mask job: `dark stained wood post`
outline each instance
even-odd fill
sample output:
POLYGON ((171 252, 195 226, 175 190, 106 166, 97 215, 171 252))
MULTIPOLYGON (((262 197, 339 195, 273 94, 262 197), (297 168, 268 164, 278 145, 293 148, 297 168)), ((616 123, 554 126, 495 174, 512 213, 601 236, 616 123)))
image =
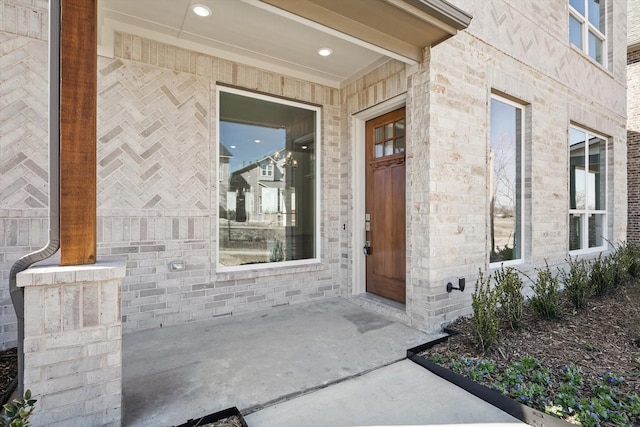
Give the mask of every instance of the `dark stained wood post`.
POLYGON ((61 69, 60 100, 60 233, 61 265, 75 265, 96 263, 96 126, 97 74, 97 0, 61 0, 60 65, 61 69))

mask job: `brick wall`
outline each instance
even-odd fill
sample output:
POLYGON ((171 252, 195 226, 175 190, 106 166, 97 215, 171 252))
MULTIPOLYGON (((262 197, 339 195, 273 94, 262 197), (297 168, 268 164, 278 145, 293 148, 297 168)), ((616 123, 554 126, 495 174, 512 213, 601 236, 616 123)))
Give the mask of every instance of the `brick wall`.
POLYGON ((123 327, 125 332, 176 324, 217 316, 227 315, 337 295, 339 271, 337 240, 330 237, 339 234, 339 218, 331 213, 338 210, 340 185, 337 169, 338 123, 335 119, 339 104, 338 91, 126 34, 115 33, 114 59, 99 58, 98 138, 99 256, 104 259, 126 258, 128 270, 123 287, 123 327), (215 265, 217 245, 216 227, 218 211, 215 169, 215 81, 323 105, 322 178, 323 184, 321 226, 322 264, 236 273, 217 273, 215 265), (175 259, 186 260, 186 271, 169 272, 168 263, 175 259))
MULTIPOLYGON (((412 67, 391 60, 338 89, 330 88, 130 35, 115 33, 113 58, 99 57, 98 138, 99 258, 126 260, 128 272, 123 285, 123 327, 126 332, 332 296, 361 292, 354 266, 362 224, 353 215, 358 190, 354 167, 358 157, 354 115, 400 95, 407 101, 407 308, 402 319, 430 331, 470 309, 469 292, 446 294, 445 283, 465 277, 470 289, 479 269, 488 270, 488 216, 487 171, 488 107, 492 91, 511 97, 525 105, 528 159, 526 257, 522 270, 532 273, 546 261, 558 265, 566 258, 568 233, 567 132, 571 122, 609 137, 609 239, 624 240, 627 224, 625 104, 624 34, 614 24, 607 39, 611 61, 605 70, 568 43, 567 8, 546 8, 509 0, 451 0, 474 15, 470 28, 426 51, 423 63, 412 67), (321 238, 323 259, 319 265, 230 273, 216 272, 217 179, 214 175, 216 120, 216 81, 322 106, 321 238), (186 260, 187 271, 170 272, 167 264, 174 259, 186 260)), ((46 61, 46 45, 30 21, 20 18, 21 26, 7 30, 6 19, 18 5, 42 12, 47 3, 0 0, 4 32, 0 32, 0 47, 10 72, 1 74, 0 96, 11 101, 1 114, 3 158, 0 168, 9 185, 0 201, 2 223, 0 259, 4 321, 12 318, 6 283, 13 259, 46 242, 46 125, 46 61)), ((626 11, 626 0, 610 1, 609 24, 620 22, 626 11)), ((10 321, 1 332, 3 346, 16 339, 10 321)))
POLYGON ((48 0, 3 0, 0 3, 0 32, 23 36, 30 39, 43 40, 48 40, 48 0))
POLYGON ((48 236, 48 167, 47 78, 48 1, 31 1, 1 0, 0 5, 0 56, 3 62, 0 74, 0 285, 0 348, 16 347, 16 320, 8 289, 9 271, 14 262, 22 256, 44 246, 48 236))
POLYGON ((125 272, 124 264, 110 264, 100 263, 92 266, 57 267, 37 267, 18 274, 17 281, 19 286, 24 288, 25 308, 24 373, 24 388, 30 390, 38 401, 36 410, 29 421, 34 426, 101 425, 120 425, 122 392, 121 383, 122 364, 121 339, 120 288, 125 272))
POLYGON ((628 1, 628 9, 627 31, 628 31, 627 38, 627 44, 632 45, 640 42, 640 25, 637 24, 640 20, 640 4, 635 1, 628 1))
MULTIPOLYGON (((129 332, 338 295, 339 285, 339 216, 333 213, 340 211, 340 99, 338 90, 125 34, 115 34, 115 58, 98 57, 98 259, 119 259, 127 262, 127 274, 123 286, 123 330, 129 332), (320 228, 322 258, 320 264, 237 273, 216 273, 217 176, 214 178, 216 81, 322 106, 322 182, 320 228), (186 271, 169 272, 168 263, 177 259, 186 261, 186 271)), ((7 288, 10 267, 20 256, 46 245, 48 230, 47 117, 47 45, 46 40, 47 2, 0 0, 0 51, 4 60, 0 88, 2 137, 0 141, 2 184, 0 195, 0 347, 16 346, 15 317, 7 288)))
MULTIPOLYGON (((524 105, 526 125, 525 260, 517 267, 535 279, 537 269, 547 263, 561 266, 568 255, 568 128, 571 123, 600 132, 609 138, 608 169, 608 238, 614 241, 624 240, 626 232, 626 136, 624 128, 624 65, 619 59, 604 68, 594 63, 583 53, 568 46, 567 8, 542 8, 532 3, 501 1, 452 1, 474 15, 470 28, 426 51, 424 63, 414 69, 392 62, 343 88, 343 108, 348 121, 342 130, 351 144, 343 149, 343 174, 352 186, 356 180, 352 170, 354 137, 349 116, 406 91, 407 119, 407 318, 412 325, 428 330, 436 330, 442 324, 470 311, 470 296, 478 270, 489 271, 488 222, 489 213, 488 170, 489 104, 491 93, 499 93, 524 105), (465 277, 469 292, 446 294, 446 282, 456 283, 459 277, 465 277)), ((343 264, 349 271, 343 278, 346 287, 353 278, 357 249, 350 243, 358 238, 343 241, 343 264)), ((622 34, 616 31, 609 38, 611 58, 620 58, 622 34)), ((609 18, 619 22, 626 9, 625 1, 613 1, 609 18)), ((353 195, 343 195, 348 205, 342 210, 345 221, 352 221, 353 195)), ((355 223, 351 228, 358 234, 361 224, 355 223)))
POLYGON ((628 240, 633 242, 640 243, 640 48, 633 51, 629 52, 627 59, 627 82, 628 90, 627 97, 628 117, 627 121, 628 153, 628 240))

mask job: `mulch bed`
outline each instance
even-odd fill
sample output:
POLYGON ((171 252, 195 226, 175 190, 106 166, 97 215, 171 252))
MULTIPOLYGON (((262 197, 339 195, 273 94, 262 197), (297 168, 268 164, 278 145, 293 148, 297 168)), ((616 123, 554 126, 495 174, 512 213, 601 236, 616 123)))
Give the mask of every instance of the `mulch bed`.
POLYGON ((0 351, 0 397, 5 397, 1 403, 0 401, 0 406, 4 404, 8 399, 16 386, 15 380, 17 376, 18 369, 17 364, 17 348, 11 348, 11 349, 0 351))
POLYGON ((232 416, 212 423, 204 424, 199 427, 243 427, 247 425, 237 416, 232 416))
POLYGON ((576 312, 567 300, 562 300, 562 313, 559 318, 551 320, 542 320, 528 307, 524 308, 523 327, 519 330, 512 330, 506 325, 501 325, 498 344, 493 352, 484 355, 478 350, 473 335, 473 326, 471 318, 460 318, 449 326, 460 333, 422 353, 426 358, 435 353, 447 354, 452 352, 460 356, 489 359, 502 364, 507 364, 526 356, 534 357, 541 361, 542 365, 553 368, 559 368, 573 363, 583 369, 585 382, 596 383, 600 374, 610 371, 623 377, 625 381, 618 387, 623 394, 640 393, 640 280, 618 288, 610 295, 591 299, 587 308, 576 312))

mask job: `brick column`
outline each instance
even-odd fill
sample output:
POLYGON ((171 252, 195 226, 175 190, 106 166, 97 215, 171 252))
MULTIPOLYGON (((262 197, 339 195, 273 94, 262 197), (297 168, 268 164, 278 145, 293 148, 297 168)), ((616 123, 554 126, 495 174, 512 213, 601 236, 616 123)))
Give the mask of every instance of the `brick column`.
POLYGON ((57 267, 35 267, 18 274, 17 285, 25 290, 24 388, 30 389, 38 401, 31 419, 34 426, 92 425, 121 425, 121 283, 125 273, 125 263, 99 263, 92 265, 57 267))

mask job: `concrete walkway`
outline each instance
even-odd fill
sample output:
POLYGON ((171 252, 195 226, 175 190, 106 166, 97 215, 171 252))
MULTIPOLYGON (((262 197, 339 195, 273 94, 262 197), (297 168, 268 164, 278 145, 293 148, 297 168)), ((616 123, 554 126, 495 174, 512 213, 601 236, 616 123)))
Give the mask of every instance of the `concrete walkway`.
POLYGON ((123 426, 172 426, 235 405, 242 411, 251 427, 270 426, 333 426, 480 423, 509 423, 518 421, 405 359, 406 349, 435 338, 392 321, 341 298, 309 303, 125 335, 123 341, 123 426))
POLYGON ((393 426, 441 425, 446 424, 468 425, 480 423, 489 423, 503 427, 507 424, 522 426, 521 422, 461 389, 456 387, 409 360, 403 360, 364 375, 253 413, 245 417, 249 427, 301 426, 310 427, 339 427, 380 425, 393 426))

